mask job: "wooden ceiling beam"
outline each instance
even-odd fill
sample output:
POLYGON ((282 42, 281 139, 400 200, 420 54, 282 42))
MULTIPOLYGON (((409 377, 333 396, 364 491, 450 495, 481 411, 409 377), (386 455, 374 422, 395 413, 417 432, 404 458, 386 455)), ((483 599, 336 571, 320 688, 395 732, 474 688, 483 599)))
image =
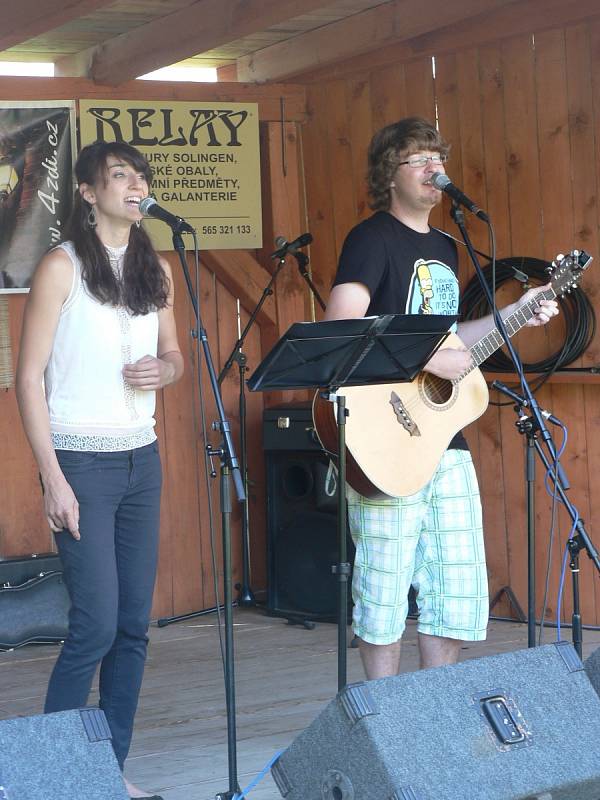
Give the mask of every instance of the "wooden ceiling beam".
POLYGON ((61 26, 73 20, 90 14, 100 8, 111 5, 115 0, 43 0, 19 0, 19 2, 5 3, 2 12, 0 31, 0 51, 8 49, 61 26))
POLYGON ((159 68, 170 65, 270 27, 327 5, 327 0, 198 0, 191 5, 121 35, 75 57, 62 59, 57 64, 57 73, 63 76, 88 77, 98 83, 115 86, 159 68))
POLYGON ((389 45, 394 42, 406 41, 479 14, 486 14, 504 5, 511 4, 515 0, 432 0, 425 6, 421 0, 392 0, 387 4, 378 6, 282 42, 270 46, 237 60, 238 80, 245 82, 259 82, 287 78, 389 45))
POLYGON ((64 100, 65 98, 84 99, 146 100, 150 97, 153 101, 220 102, 258 103, 260 121, 281 123, 283 112, 285 121, 303 123, 306 119, 306 99, 304 86, 298 85, 270 84, 263 85, 232 83, 195 83, 156 81, 132 81, 114 88, 96 84, 86 79, 0 76, 0 97, 4 100, 37 100, 41 98, 64 100))

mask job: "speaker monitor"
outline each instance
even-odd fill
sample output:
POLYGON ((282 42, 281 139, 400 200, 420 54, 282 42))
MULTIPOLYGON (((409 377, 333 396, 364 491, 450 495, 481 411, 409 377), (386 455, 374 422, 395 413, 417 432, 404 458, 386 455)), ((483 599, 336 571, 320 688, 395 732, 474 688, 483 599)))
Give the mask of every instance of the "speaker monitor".
POLYGON ((589 679, 596 692, 600 695, 600 647, 590 654, 583 664, 589 679))
POLYGON ((0 800, 95 800, 128 800, 128 795, 112 748, 110 731, 103 712, 94 708, 90 708, 0 721, 0 800))
POLYGON ((574 649, 567 643, 559 643, 358 684, 346 687, 278 759, 271 771, 282 796, 288 800, 595 800, 600 799, 600 701, 574 649))

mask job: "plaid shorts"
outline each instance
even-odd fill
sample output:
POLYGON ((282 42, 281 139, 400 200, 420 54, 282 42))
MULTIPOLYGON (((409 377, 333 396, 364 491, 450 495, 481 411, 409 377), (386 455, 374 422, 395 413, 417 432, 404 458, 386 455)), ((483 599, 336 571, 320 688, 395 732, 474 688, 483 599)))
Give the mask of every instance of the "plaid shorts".
POLYGON ((408 594, 411 584, 416 588, 419 611, 418 629, 421 633, 461 640, 485 640, 488 617, 488 594, 480 498, 474 467, 469 451, 447 450, 431 481, 420 491, 410 496, 371 502, 348 487, 347 495, 350 530, 356 546, 352 589, 354 602, 353 625, 355 634, 368 643, 386 645, 399 640, 404 632, 408 607, 408 594))

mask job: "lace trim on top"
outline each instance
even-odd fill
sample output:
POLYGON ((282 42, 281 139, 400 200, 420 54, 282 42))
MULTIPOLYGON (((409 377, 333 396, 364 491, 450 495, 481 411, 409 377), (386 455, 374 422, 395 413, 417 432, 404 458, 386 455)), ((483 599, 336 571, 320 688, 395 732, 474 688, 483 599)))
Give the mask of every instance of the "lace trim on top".
POLYGON ((158 438, 153 428, 131 434, 116 436, 61 433, 51 432, 53 449, 75 451, 102 452, 116 452, 135 449, 151 443, 158 438))
MULTIPOLYGON (((123 365, 131 363, 132 359, 131 346, 131 316, 129 310, 122 306, 116 308, 121 337, 121 359, 123 365)), ((118 279, 122 278, 124 257, 127 249, 127 245, 116 247, 104 245, 112 268, 118 279)), ((139 414, 136 409, 135 404, 135 388, 129 384, 123 379, 122 381, 125 405, 128 411, 131 420, 135 420, 139 418, 139 414)))
MULTIPOLYGON (((117 309, 117 315, 119 323, 121 336, 121 356, 123 365, 131 363, 132 359, 131 350, 131 328, 130 315, 125 308, 119 306, 117 309)), ((135 406, 135 388, 123 378, 122 380, 125 404, 129 412, 130 419, 134 420, 140 418, 135 406)))
POLYGON ((121 267, 128 244, 117 247, 115 247, 104 245, 110 262, 113 267, 113 262, 117 262, 120 268, 121 267))

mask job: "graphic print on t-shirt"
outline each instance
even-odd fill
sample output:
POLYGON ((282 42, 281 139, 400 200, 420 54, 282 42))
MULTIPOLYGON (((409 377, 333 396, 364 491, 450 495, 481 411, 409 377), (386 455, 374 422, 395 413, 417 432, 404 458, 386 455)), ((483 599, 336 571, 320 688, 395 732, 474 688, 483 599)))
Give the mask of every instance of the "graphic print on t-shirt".
POLYGON ((430 314, 451 315, 457 313, 459 302, 459 289, 458 282, 452 270, 445 264, 437 260, 429 260, 419 259, 414 263, 413 272, 407 297, 406 314, 430 314))

